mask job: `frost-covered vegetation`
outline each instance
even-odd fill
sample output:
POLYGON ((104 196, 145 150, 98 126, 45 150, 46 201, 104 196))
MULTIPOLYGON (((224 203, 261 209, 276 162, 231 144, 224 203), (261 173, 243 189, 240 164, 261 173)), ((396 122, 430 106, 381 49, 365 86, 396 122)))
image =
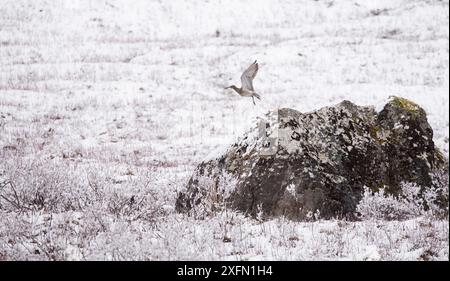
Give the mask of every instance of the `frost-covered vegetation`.
MULTIPOLYGON (((448 160, 449 92, 449 22, 448 1, 259 1, 174 1, 2 0, 0 4, 0 260, 30 259, 35 260, 165 260, 188 259, 248 260, 263 259, 288 260, 334 259, 369 260, 448 260, 449 234, 448 211, 438 211, 430 199, 448 194, 448 183, 420 198, 420 187, 405 183, 403 196, 386 198, 385 194, 365 192, 359 208, 360 221, 322 220, 319 214, 311 214, 310 222, 294 222, 281 218, 264 221, 250 218, 226 208, 218 208, 215 213, 203 218, 178 214, 174 210, 176 197, 199 162, 233 140, 261 114, 276 107, 289 107, 305 112, 348 99, 360 105, 383 105, 389 96, 396 95, 410 99, 424 108, 434 132, 434 141, 448 160), (264 100, 257 105, 222 88, 239 80, 240 72, 256 58, 261 65, 254 83, 264 100)), ((224 177, 223 189, 231 188, 224 177)))
MULTIPOLYGON (((439 218, 443 219, 448 218, 448 196, 449 192, 448 187, 448 179, 445 183, 434 188, 422 188, 414 183, 403 183, 401 187, 401 194, 396 196, 386 193, 384 189, 381 189, 377 192, 372 192, 366 187, 364 187, 364 193, 362 198, 358 205, 357 212, 362 219, 401 220, 410 219, 421 216, 426 216, 434 218, 439 218)), ((446 179, 448 175, 444 175, 446 179)))

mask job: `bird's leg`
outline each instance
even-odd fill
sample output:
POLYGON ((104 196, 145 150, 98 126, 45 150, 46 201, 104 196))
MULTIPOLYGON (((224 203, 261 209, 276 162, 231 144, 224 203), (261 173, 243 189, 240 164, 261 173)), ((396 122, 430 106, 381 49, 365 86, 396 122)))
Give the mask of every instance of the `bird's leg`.
POLYGON ((252 95, 253 104, 256 105, 255 101, 253 96, 252 95))

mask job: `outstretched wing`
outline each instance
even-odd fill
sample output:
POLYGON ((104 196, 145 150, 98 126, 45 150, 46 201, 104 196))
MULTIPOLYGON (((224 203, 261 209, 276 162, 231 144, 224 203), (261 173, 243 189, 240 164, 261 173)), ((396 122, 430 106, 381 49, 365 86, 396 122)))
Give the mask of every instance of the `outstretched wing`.
POLYGON ((252 91, 254 91, 252 81, 256 75, 258 71, 258 64, 256 60, 255 61, 255 62, 248 67, 243 73, 241 76, 242 88, 245 89, 252 91))

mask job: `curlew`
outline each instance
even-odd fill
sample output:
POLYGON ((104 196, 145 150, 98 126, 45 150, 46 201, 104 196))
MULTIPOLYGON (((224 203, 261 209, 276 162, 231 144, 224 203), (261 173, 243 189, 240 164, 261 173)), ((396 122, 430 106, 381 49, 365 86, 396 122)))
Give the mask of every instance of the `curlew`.
POLYGON ((224 89, 228 89, 230 88, 237 92, 240 96, 248 97, 252 97, 253 103, 255 106, 255 102, 254 97, 261 99, 260 95, 255 92, 253 87, 253 83, 252 82, 256 75, 258 71, 258 64, 256 60, 242 73, 241 78, 241 84, 242 84, 241 88, 236 87, 238 86, 232 85, 224 89))

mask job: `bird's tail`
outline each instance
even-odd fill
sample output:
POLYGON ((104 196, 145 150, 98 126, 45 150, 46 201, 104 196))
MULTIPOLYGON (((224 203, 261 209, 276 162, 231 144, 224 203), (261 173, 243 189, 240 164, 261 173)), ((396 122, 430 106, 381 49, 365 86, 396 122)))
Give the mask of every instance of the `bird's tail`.
POLYGON ((260 101, 261 99, 261 98, 259 94, 255 93, 254 92, 253 96, 259 99, 260 101))

